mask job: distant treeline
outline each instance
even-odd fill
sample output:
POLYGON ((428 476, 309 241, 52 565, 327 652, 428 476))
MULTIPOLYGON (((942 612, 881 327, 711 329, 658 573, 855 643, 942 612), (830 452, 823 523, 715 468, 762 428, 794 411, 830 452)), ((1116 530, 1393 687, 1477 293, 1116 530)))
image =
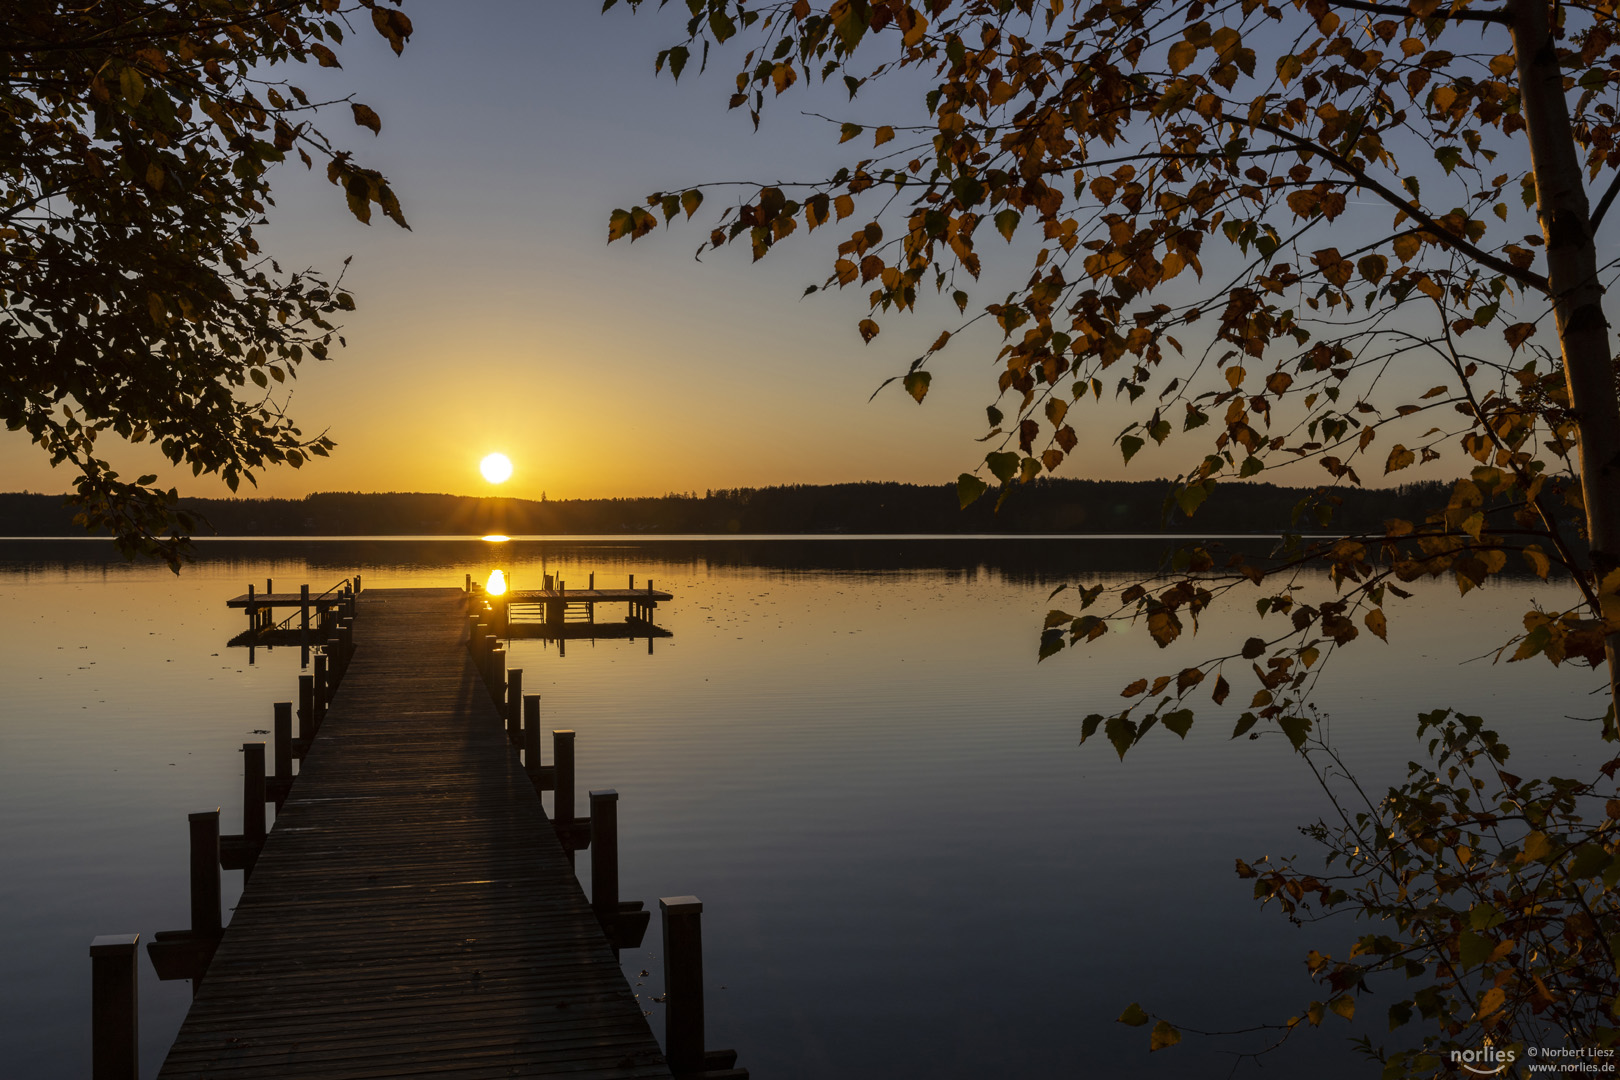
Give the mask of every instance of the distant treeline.
MULTIPOLYGON (((181 503, 203 519, 196 535, 242 536, 704 534, 787 534, 1136 533, 1231 534, 1318 530, 1315 513, 1296 521, 1295 510, 1316 490, 1255 483, 1221 485, 1192 519, 1163 509, 1172 485, 1163 480, 1134 482, 1045 479, 1013 489, 998 510, 993 494, 960 510, 954 485, 924 486, 896 483, 861 483, 737 489, 625 499, 532 500, 415 493, 320 492, 301 499, 185 499, 181 503)), ((1332 530, 1369 531, 1388 518, 1419 519, 1445 504, 1450 484, 1428 482, 1387 489, 1342 491, 1332 530)), ((70 536, 78 533, 62 495, 0 494, 0 536, 70 536)))

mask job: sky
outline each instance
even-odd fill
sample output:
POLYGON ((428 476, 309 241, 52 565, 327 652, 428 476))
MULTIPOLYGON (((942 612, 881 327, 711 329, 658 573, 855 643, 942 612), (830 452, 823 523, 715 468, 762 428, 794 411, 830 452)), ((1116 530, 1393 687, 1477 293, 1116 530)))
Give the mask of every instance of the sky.
MULTIPOLYGON (((321 171, 282 165, 264 245, 285 267, 333 270, 352 255, 345 282, 360 306, 342 322, 348 347, 302 368, 289 407, 307 435, 325 431, 338 445, 330 460, 261 474, 256 494, 290 497, 331 490, 496 493, 476 468, 486 453, 506 453, 516 470, 498 493, 531 498, 618 497, 776 484, 891 480, 942 484, 983 462, 984 407, 994 399, 996 335, 966 334, 930 364, 935 380, 921 407, 895 384, 868 401, 885 378, 902 372, 956 313, 926 297, 917 316, 887 317, 875 342, 863 345, 855 325, 866 313, 863 288, 800 297, 807 285, 824 281, 840 231, 832 225, 751 263, 745 245, 692 258, 725 197, 715 191, 695 220, 630 243, 606 244, 608 215, 657 191, 722 180, 781 181, 825 176, 842 162, 835 125, 803 114, 814 111, 867 123, 920 117, 920 84, 901 80, 850 105, 843 92, 800 87, 772 103, 758 134, 742 110, 726 111, 737 57, 722 51, 702 78, 693 63, 680 83, 653 74, 654 55, 683 38, 684 5, 601 12, 599 0, 416 0, 405 5, 417 31, 399 58, 365 25, 342 48, 343 71, 295 70, 292 80, 312 93, 351 93, 382 115, 380 136, 351 125, 346 107, 329 113, 323 128, 391 181, 413 230, 355 221, 321 171)), ((1111 442, 1134 412, 1087 410, 1078 451, 1057 475, 1142 478, 1176 474, 1206 451, 1188 441, 1139 454, 1127 472, 1111 442)), ((0 433, 0 490, 66 491, 72 481, 18 433, 0 433)), ((228 495, 222 483, 168 468, 150 450, 107 445, 107 457, 128 476, 151 470, 189 495, 228 495)), ((975 302, 995 298, 994 277, 975 302)), ((1319 482, 1319 469, 1293 479, 1319 482)))

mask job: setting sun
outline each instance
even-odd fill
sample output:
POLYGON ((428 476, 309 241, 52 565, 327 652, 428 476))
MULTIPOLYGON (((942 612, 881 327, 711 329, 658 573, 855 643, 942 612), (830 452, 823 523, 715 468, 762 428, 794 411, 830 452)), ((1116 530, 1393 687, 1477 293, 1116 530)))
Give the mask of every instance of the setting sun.
POLYGON ((480 470, 484 478, 489 482, 495 484, 503 483, 510 478, 513 472, 513 464, 506 455, 499 453, 492 453, 481 460, 480 470))

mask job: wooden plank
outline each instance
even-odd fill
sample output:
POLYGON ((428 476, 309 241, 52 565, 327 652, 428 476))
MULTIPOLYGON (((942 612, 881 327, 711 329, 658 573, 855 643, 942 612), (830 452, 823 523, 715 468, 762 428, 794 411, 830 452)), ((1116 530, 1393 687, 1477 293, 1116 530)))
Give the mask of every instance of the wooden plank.
POLYGON ((357 598, 356 653, 282 808, 159 1078, 260 1080, 293 1076, 329 1080, 368 1080, 404 1076, 459 1080, 520 1076, 560 1076, 609 1080, 670 1076, 638 1001, 625 980, 528 778, 505 736, 502 720, 463 644, 466 619, 460 590, 371 590, 357 598))

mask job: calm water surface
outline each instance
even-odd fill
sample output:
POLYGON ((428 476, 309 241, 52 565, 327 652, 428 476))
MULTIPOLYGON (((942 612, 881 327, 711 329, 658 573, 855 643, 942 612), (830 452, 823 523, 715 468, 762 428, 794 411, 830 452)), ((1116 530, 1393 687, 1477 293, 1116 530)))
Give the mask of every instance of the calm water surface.
MULTIPOLYGON (((249 583, 323 587, 359 569, 368 587, 449 586, 504 566, 518 588, 538 586, 543 565, 575 584, 619 585, 630 572, 676 595, 658 614, 673 638, 646 641, 511 642, 508 657, 543 700, 543 723, 578 731, 579 787, 620 791, 622 896, 703 898, 709 1044, 736 1047, 755 1077, 1225 1076, 1233 1044, 1194 1038, 1149 1058, 1145 1032, 1113 1022, 1130 1001, 1209 1030, 1284 1020, 1316 996, 1301 961, 1308 948, 1342 949, 1355 926, 1292 927, 1232 874, 1233 859, 1306 850, 1295 829, 1326 809, 1312 778, 1278 737, 1230 742, 1232 710, 1207 709, 1184 742, 1158 729, 1122 763, 1102 740, 1077 747, 1081 717, 1114 708, 1121 685, 1227 651, 1259 624, 1245 599, 1162 653, 1143 635, 1121 635, 1036 666, 1038 624, 1058 583, 1135 576, 1155 565, 1155 541, 1003 539, 947 540, 213 541, 182 575, 124 563, 99 542, 0 541, 0 868, 0 1077, 51 1080, 88 1075, 88 941, 96 934, 182 928, 188 920, 186 813, 223 805, 223 830, 240 831, 240 743, 265 737, 274 700, 296 699, 298 649, 228 649, 244 618, 223 605, 249 583)), ((1487 716, 1506 734, 1523 768, 1572 771, 1601 758, 1591 726, 1593 677, 1540 664, 1463 663, 1501 644, 1533 598, 1559 599, 1556 586, 1513 581, 1463 599, 1441 582, 1391 612, 1389 646, 1368 638, 1333 660, 1317 691, 1340 747, 1365 781, 1383 786, 1403 773, 1418 710, 1452 704, 1487 716)), ((1272 1075, 1373 1076, 1337 1020, 1268 1058, 1272 1075)), ((161 983, 142 961, 142 1076, 154 1075, 190 1001, 187 983, 161 983)), ((643 949, 624 953, 625 968, 662 1036, 657 920, 643 949)), ((1379 1039, 1386 1002, 1364 1000, 1365 1029, 1379 1039)), ((226 905, 235 903, 241 874, 225 873, 226 905)))

